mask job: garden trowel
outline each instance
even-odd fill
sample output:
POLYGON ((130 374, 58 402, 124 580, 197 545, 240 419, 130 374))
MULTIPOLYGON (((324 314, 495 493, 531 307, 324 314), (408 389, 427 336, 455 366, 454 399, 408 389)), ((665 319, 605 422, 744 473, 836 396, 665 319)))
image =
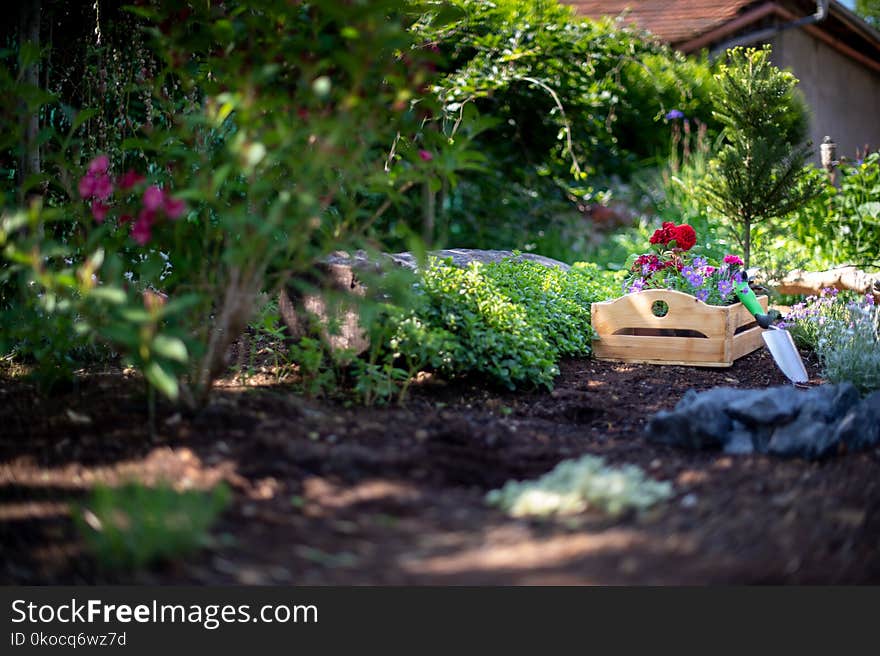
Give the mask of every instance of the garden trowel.
POLYGON ((743 304, 754 316, 760 327, 764 329, 762 336, 768 349, 777 365, 790 381, 794 383, 806 383, 809 379, 804 364, 789 332, 774 325, 772 315, 765 314, 754 292, 746 281, 735 283, 735 290, 739 299, 743 304))

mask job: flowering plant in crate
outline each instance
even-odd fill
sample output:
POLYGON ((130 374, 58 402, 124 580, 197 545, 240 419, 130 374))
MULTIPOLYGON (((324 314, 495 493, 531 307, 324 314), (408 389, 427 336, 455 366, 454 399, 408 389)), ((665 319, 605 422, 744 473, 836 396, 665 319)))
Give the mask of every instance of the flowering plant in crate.
POLYGON ((690 294, 709 305, 728 305, 738 302, 734 290, 734 283, 744 279, 743 261, 739 256, 731 254, 725 255, 722 262, 710 262, 708 258, 699 255, 696 232, 691 225, 664 222, 661 228, 656 230, 650 240, 653 252, 629 256, 628 263, 630 272, 623 285, 623 293, 634 293, 649 289, 670 289, 690 294))

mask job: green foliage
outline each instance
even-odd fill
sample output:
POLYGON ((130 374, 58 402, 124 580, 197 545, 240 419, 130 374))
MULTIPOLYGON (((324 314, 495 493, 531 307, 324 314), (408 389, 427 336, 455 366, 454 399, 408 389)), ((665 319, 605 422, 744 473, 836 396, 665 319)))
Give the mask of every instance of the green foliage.
POLYGON ((811 202, 779 223, 774 230, 757 231, 756 246, 766 255, 761 265, 777 275, 799 268, 818 270, 841 265, 851 265, 870 270, 880 265, 880 152, 868 153, 862 160, 842 162, 836 172, 838 186, 834 185, 825 171, 815 168, 810 173, 822 192, 811 202))
POLYGON ((460 12, 457 21, 444 16, 439 25, 433 13, 427 13, 413 28, 422 40, 437 45, 446 58, 442 76, 433 89, 443 106, 439 133, 453 142, 465 135, 486 159, 482 169, 460 180, 456 188, 443 190, 438 201, 438 241, 477 246, 533 250, 568 261, 582 255, 586 246, 583 213, 589 203, 606 198, 601 181, 613 175, 628 175, 638 164, 666 150, 669 132, 657 128, 657 120, 671 108, 682 108, 690 116, 712 122, 707 98, 714 84, 707 61, 688 60, 634 30, 610 20, 590 21, 575 17, 571 8, 555 2, 456 0, 449 4, 460 12))
POLYGON ((423 272, 419 285, 420 298, 414 310, 400 316, 390 346, 395 357, 407 362, 410 370, 428 367, 445 376, 479 374, 508 387, 542 385, 550 388, 558 370, 556 363, 562 355, 588 355, 592 333, 590 322, 590 303, 613 295, 608 277, 592 264, 582 264, 566 272, 532 262, 509 259, 501 262, 484 265, 473 264, 464 270, 436 260, 423 272))
POLYGON ((855 12, 861 16, 870 24, 875 27, 880 26, 880 0, 855 0, 855 12))
POLYGON ((208 530, 230 502, 230 493, 225 484, 217 487, 210 493, 191 491, 179 492, 168 486, 149 487, 139 484, 128 484, 118 488, 97 487, 76 515, 77 526, 84 541, 101 566, 108 569, 133 569, 181 557, 207 545, 209 537, 208 530))
POLYGON ((289 360, 297 365, 302 388, 306 395, 310 397, 326 396, 336 390, 337 382, 335 363, 329 357, 323 344, 320 340, 309 337, 304 337, 289 347, 289 360))
POLYGON ((150 290, 124 289, 119 254, 106 255, 99 239, 86 242, 83 252, 91 252, 85 261, 77 262, 67 244, 50 237, 54 224, 68 220, 60 209, 43 209, 37 201, 25 212, 5 213, 0 220, 0 248, 5 264, 0 275, 0 301, 4 310, 0 315, 0 353, 14 352, 20 357, 33 359, 38 366, 37 375, 47 389, 60 380, 70 380, 78 363, 77 352, 89 347, 110 345, 122 355, 126 364, 138 367, 153 386, 170 398, 178 398, 177 375, 183 371, 192 350, 199 348, 178 326, 180 318, 193 303, 193 297, 182 296, 171 302, 150 290), (97 275, 105 272, 110 279, 104 284, 97 275), (109 275, 115 268, 117 276, 109 275))
POLYGON ((769 46, 762 49, 731 49, 719 72, 714 114, 724 127, 724 143, 710 164, 709 171, 700 188, 706 202, 732 224, 737 226, 737 236, 742 246, 746 267, 750 265, 752 224, 784 217, 804 206, 821 191, 804 166, 811 153, 810 145, 803 142, 806 131, 805 115, 795 89, 797 81, 791 73, 781 71, 771 63, 769 46))
POLYGON ((824 225, 816 227, 816 237, 827 239, 826 250, 836 262, 847 262, 862 266, 880 266, 880 151, 870 153, 861 161, 842 165, 839 170, 840 183, 831 200, 831 210, 824 225))
MULTIPOLYGON (((110 47, 85 64, 96 67, 110 91, 78 100, 94 100, 95 111, 62 111, 63 120, 50 119, 44 142, 46 173, 15 190, 43 189, 42 211, 22 230, 14 197, 3 194, 5 259, 14 264, 0 281, 5 319, 19 321, 1 345, 35 357, 45 372, 73 371, 75 346, 108 343, 135 365, 158 391, 192 405, 204 402, 214 378, 224 371, 226 349, 251 320, 259 294, 304 277, 316 259, 362 231, 373 220, 377 196, 390 206, 398 201, 400 186, 430 179, 434 172, 423 166, 397 167, 393 176, 386 169, 387 151, 397 136, 417 134, 431 100, 414 101, 430 77, 431 52, 414 49, 413 35, 407 31, 409 5, 401 0, 386 0, 343 8, 331 0, 317 0, 305 6, 280 0, 252 0, 246 4, 195 3, 184 8, 169 0, 129 8, 137 18, 116 23, 136 31, 129 54, 110 47), (86 175, 81 157, 95 147, 104 153, 89 165, 107 171, 109 190, 94 200, 81 184, 86 175), (71 272, 88 270, 89 278, 77 283, 71 272)), ((19 84, 10 67, 2 67, 0 90, 30 101, 3 107, 0 149, 5 164, 21 140, 17 125, 23 115, 65 109, 59 99, 19 84)))

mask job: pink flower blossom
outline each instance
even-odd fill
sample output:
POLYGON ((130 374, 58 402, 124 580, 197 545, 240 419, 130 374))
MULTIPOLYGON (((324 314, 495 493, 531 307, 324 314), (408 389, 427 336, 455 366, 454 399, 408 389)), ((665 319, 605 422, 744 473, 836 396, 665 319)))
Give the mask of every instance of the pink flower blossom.
POLYGON ((745 262, 738 256, 729 254, 724 256, 723 261, 725 264, 742 266, 745 262))
POLYGON ((105 155, 101 155, 94 158, 90 163, 88 168, 88 172, 96 176, 106 173, 109 167, 109 158, 105 155))
POLYGON ((93 195, 101 200, 105 200, 111 196, 113 192, 113 184, 109 176, 105 174, 100 174, 94 177, 94 188, 93 195))
POLYGON ((95 184, 95 179, 89 173, 79 180, 78 189, 81 197, 85 199, 90 197, 94 194, 95 184))
POLYGON ((164 200, 164 193, 161 188, 155 185, 151 185, 144 191, 143 198, 143 204, 145 208, 153 212, 157 211, 162 207, 164 200))
POLYGON ((164 209, 166 215, 172 220, 177 219, 182 216, 186 209, 185 201, 169 196, 165 196, 163 209, 164 209))
POLYGON ((131 236, 139 245, 144 246, 151 240, 151 230, 155 215, 151 210, 143 209, 139 214, 137 221, 132 225, 131 236))
POLYGON ((118 182, 120 189, 127 190, 135 186, 144 180, 144 177, 132 169, 129 169, 126 173, 121 176, 118 182))
POLYGON ((432 153, 423 149, 418 151, 418 154, 422 161, 428 162, 434 159, 432 153))
POLYGON ((93 200, 91 204, 91 211, 94 218, 97 223, 103 223, 109 210, 109 206, 98 200, 93 200))

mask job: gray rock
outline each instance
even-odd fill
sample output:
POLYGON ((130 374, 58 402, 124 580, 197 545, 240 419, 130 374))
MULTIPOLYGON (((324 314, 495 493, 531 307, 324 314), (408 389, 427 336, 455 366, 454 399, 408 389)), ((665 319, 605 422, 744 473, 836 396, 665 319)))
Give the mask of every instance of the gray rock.
POLYGON ((766 448, 766 452, 773 455, 790 458, 799 457, 809 460, 817 460, 836 453, 841 441, 835 436, 833 428, 824 421, 825 417, 819 408, 804 408, 795 420, 773 430, 772 436, 766 448))
POLYGON ((835 438, 839 440, 846 445, 848 451, 858 451, 868 449, 880 444, 880 392, 874 392, 849 410, 838 423, 835 429, 835 438))
POLYGON ((802 412, 808 409, 822 417, 827 423, 836 421, 840 418, 849 410, 860 402, 861 398, 857 390, 851 383, 846 382, 836 385, 825 385, 810 389, 808 395, 803 404, 802 412))
POLYGON ((768 424, 773 425, 789 422, 797 416, 808 393, 790 386, 781 386, 742 395, 728 404, 726 410, 731 417, 750 427, 762 426, 768 424))
POLYGON ((755 452, 755 447, 753 442, 752 435, 748 430, 735 430, 729 434, 728 439, 723 448, 725 453, 733 455, 747 455, 755 452))
POLYGON ((653 442, 699 449, 721 448, 726 444, 733 428, 733 420, 725 413, 724 408, 741 391, 731 388, 714 388, 701 394, 689 389, 672 411, 661 411, 651 418, 646 425, 647 438, 653 442))
POLYGON ((690 448, 705 449, 720 448, 731 454, 766 453, 782 457, 797 457, 814 460, 838 453, 845 445, 848 450, 859 450, 880 444, 880 393, 875 393, 862 402, 857 391, 849 382, 803 390, 787 387, 779 387, 760 390, 743 390, 731 388, 716 388, 700 393, 692 390, 686 393, 673 410, 657 413, 646 425, 647 437, 650 441, 690 448))
MULTIPOLYGON (((446 250, 430 251, 430 255, 443 259, 451 259, 454 265, 463 268, 474 262, 486 263, 494 263, 513 257, 522 261, 531 261, 550 267, 569 270, 570 266, 554 259, 532 253, 521 253, 514 255, 512 251, 498 250, 460 249, 448 249, 446 250)), ((405 252, 387 256, 396 264, 413 270, 417 270, 417 261, 411 253, 405 252)))

